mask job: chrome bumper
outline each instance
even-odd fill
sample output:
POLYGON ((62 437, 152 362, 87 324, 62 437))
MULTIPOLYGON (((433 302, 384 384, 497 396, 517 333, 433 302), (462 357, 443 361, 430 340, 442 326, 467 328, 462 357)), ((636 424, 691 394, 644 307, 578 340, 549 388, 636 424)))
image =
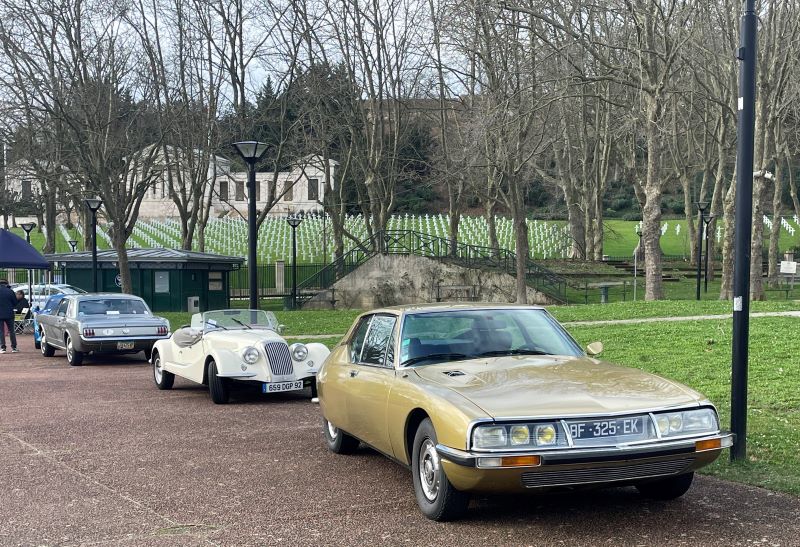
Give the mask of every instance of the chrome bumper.
POLYGON ((494 460, 505 457, 536 456, 540 458, 540 466, 578 464, 582 463, 591 464, 601 462, 666 457, 675 455, 700 453, 728 448, 733 444, 734 434, 726 431, 718 434, 671 441, 659 441, 610 447, 586 448, 570 448, 516 452, 483 452, 465 451, 448 447, 440 444, 436 446, 437 452, 443 460, 465 467, 487 469, 507 469, 511 468, 495 465, 481 465, 481 459, 494 460), (696 442, 719 439, 721 443, 721 447, 703 451, 696 451, 696 442))

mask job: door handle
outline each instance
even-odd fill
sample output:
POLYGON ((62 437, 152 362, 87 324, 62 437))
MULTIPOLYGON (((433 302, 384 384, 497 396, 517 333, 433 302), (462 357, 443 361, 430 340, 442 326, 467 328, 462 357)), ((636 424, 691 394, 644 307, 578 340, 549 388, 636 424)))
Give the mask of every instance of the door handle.
POLYGON ((354 369, 352 371, 351 369, 349 374, 351 378, 355 377, 358 375, 359 371, 354 369))

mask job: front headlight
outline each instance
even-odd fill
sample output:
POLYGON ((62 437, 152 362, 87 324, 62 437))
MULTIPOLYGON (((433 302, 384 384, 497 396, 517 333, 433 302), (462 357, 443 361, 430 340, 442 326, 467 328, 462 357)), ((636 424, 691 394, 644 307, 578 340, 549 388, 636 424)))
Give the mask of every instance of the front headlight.
POLYGON ((472 438, 472 446, 476 449, 521 448, 550 447, 567 445, 566 437, 558 423, 551 422, 549 423, 513 424, 505 425, 481 425, 474 428, 472 438))
POLYGON ((257 362, 259 358, 259 353, 256 348, 251 346, 246 348, 242 350, 241 355, 244 362, 248 364, 253 364, 257 362))
POLYGON ((715 433, 719 428, 716 412, 710 408, 699 409, 677 412, 660 413, 655 415, 656 423, 662 437, 681 435, 687 435, 707 433, 715 433))
POLYGON ((305 344, 299 343, 295 343, 290 346, 290 351, 293 361, 303 361, 307 358, 308 354, 308 350, 305 344))

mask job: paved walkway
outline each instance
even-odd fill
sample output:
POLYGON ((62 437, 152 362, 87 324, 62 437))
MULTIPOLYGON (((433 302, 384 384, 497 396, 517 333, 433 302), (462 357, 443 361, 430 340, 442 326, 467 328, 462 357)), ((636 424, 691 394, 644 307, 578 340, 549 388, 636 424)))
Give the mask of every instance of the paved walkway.
MULTIPOLYGON (((579 321, 561 322, 565 326, 590 326, 634 324, 646 323, 665 322, 695 321, 704 320, 723 320, 732 318, 732 313, 730 314, 687 316, 667 317, 637 318, 611 320, 579 321)), ((766 312, 758 312, 749 314, 751 318, 770 317, 796 317, 800 318, 800 310, 796 311, 766 312)), ((318 340, 332 338, 342 338, 346 334, 340 333, 334 334, 290 335, 284 338, 289 339, 318 340)))
MULTIPOLYGON (((662 322, 699 321, 700 320, 724 320, 732 318, 732 312, 731 314, 709 315, 668 317, 640 318, 609 320, 563 322, 562 325, 567 326, 592 326, 622 324, 632 324, 662 322)), ((800 317, 800 311, 783 311, 781 312, 758 312, 749 314, 751 318, 768 317, 800 317)))

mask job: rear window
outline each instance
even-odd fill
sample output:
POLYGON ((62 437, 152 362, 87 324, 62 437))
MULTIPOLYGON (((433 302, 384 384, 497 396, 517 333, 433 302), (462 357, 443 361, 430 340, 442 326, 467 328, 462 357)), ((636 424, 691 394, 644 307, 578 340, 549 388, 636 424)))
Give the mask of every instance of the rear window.
POLYGON ((86 300, 80 302, 78 308, 78 316, 99 315, 149 315, 149 311, 144 302, 139 300, 115 298, 108 299, 86 300))

